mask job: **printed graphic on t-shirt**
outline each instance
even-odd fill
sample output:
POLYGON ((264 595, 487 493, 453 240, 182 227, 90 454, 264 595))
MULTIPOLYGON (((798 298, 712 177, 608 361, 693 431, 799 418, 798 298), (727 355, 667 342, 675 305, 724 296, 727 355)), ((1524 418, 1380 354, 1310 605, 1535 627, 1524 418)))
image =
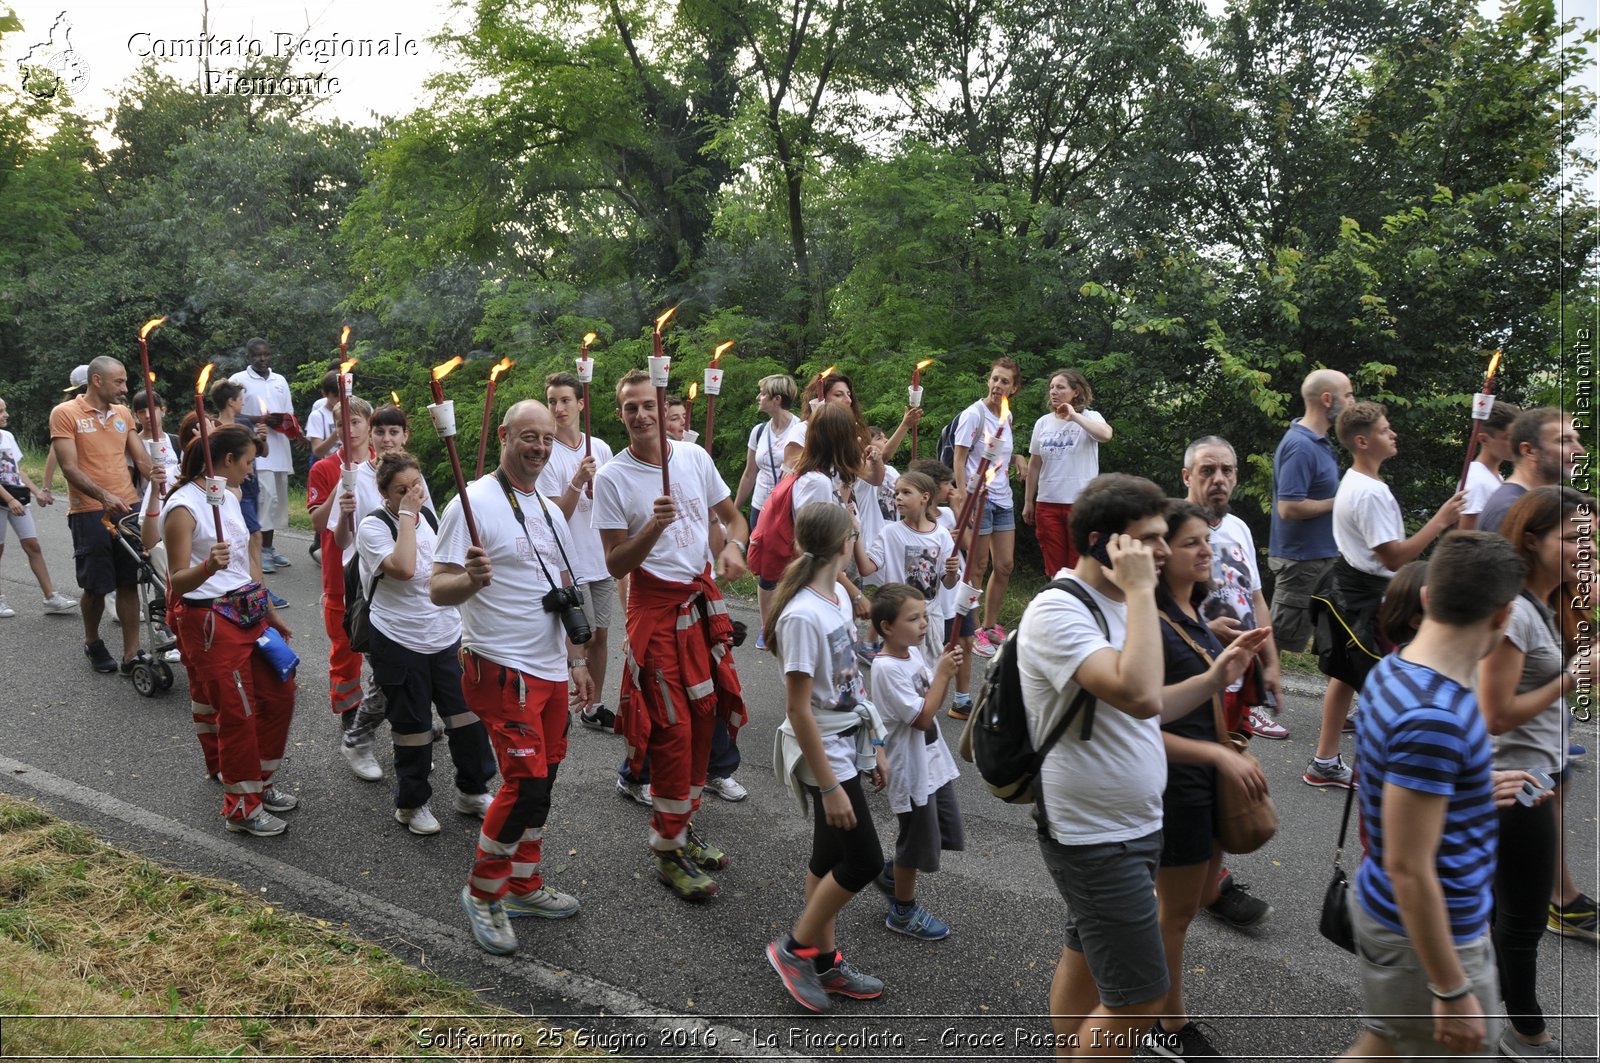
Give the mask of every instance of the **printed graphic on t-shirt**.
POLYGON ((865 693, 856 658, 853 634, 849 627, 839 626, 829 633, 828 642, 831 659, 831 670, 835 684, 835 708, 840 711, 851 711, 864 699, 865 693))
POLYGON ((1076 447, 1082 439, 1083 431, 1077 423, 1070 423, 1059 430, 1044 434, 1039 442, 1039 452, 1058 456, 1076 447))
POLYGON ((17 462, 5 449, 0 448, 0 483, 9 486, 22 486, 17 462))
POLYGON ((1242 627, 1253 627, 1253 588, 1249 566, 1239 545, 1235 543, 1214 543, 1215 552, 1214 575, 1218 584, 1202 604, 1202 615, 1207 620, 1229 617, 1240 621, 1242 627))
MULTIPOLYGON (((695 485, 690 485, 674 480, 671 486, 671 494, 677 509, 677 516, 664 534, 671 535, 671 543, 674 548, 683 549, 692 547, 697 536, 698 529, 705 527, 705 522, 694 519, 703 511, 704 504, 695 485)), ((699 537, 703 538, 705 532, 699 532, 699 537)))
POLYGON ((926 546, 906 544, 904 550, 905 582, 914 589, 920 592, 925 600, 930 600, 935 596, 939 575, 939 551, 937 546, 926 546))
POLYGON ((895 483, 886 477, 885 481, 878 487, 877 494, 879 507, 883 517, 887 521, 895 521, 898 517, 895 506, 895 483))

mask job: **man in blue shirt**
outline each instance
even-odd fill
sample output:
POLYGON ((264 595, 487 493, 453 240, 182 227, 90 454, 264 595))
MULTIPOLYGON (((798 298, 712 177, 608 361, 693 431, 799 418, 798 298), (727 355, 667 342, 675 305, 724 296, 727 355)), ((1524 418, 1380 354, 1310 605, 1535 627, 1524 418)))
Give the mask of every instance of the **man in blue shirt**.
POLYGON ((1354 401, 1351 382, 1345 374, 1331 369, 1317 369, 1306 377, 1301 388, 1306 413, 1291 424, 1274 455, 1274 503, 1271 513, 1268 566, 1275 579, 1271 608, 1274 641, 1279 650, 1303 651, 1312 634, 1308 597, 1339 555, 1333 534, 1332 511, 1341 471, 1328 433, 1342 410, 1354 401))
POLYGON ((1425 615, 1414 641, 1377 664, 1363 686, 1366 705, 1357 723, 1361 817, 1370 849, 1357 874, 1351 911, 1366 1009, 1361 1037, 1342 1058, 1471 1056, 1493 1039, 1498 1020, 1487 1018, 1485 1007, 1498 1008, 1497 975, 1489 929, 1497 835, 1496 792, 1490 740, 1473 689, 1478 662, 1498 645, 1525 575, 1525 565, 1508 541, 1487 532, 1453 533, 1440 544, 1429 563, 1423 597, 1425 615))

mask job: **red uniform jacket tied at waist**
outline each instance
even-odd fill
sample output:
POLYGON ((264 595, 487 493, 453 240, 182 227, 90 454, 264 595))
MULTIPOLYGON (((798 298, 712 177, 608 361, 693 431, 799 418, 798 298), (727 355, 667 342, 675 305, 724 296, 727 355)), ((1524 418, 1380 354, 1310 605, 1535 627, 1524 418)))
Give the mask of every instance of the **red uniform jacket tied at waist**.
POLYGON ((630 752, 647 750, 652 727, 687 722, 685 713, 721 715, 733 736, 748 720, 732 652, 734 630, 723 598, 708 569, 689 584, 664 580, 640 568, 632 572, 627 617, 627 657, 618 717, 618 730, 626 738, 630 752))

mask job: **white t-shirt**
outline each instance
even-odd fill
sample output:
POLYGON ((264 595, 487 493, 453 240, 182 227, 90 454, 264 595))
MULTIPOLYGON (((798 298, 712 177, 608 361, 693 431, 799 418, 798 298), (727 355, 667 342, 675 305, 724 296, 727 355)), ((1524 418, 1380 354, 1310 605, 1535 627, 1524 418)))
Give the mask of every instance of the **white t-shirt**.
MULTIPOLYGON (((376 466, 372 461, 355 464, 355 487, 356 507, 354 517, 357 527, 370 514, 383 506, 383 499, 376 482, 376 466)), ((339 518, 339 500, 345 492, 342 474, 334 489, 329 520, 336 522, 339 518)), ((342 564, 349 565, 357 552, 357 536, 352 536, 351 543, 342 550, 342 564)), ((431 494, 424 479, 424 504, 430 508, 434 507, 431 494)))
MULTIPOLYGON (((708 535, 709 510, 732 494, 707 453, 696 445, 670 440, 669 468, 671 493, 679 516, 658 538, 641 566, 659 579, 688 584, 700 576, 712 560, 708 535)), ((661 466, 641 461, 626 447, 597 474, 592 525, 599 530, 624 530, 636 537, 651 520, 654 500, 661 496, 661 466)))
POLYGON ((770 420, 752 427, 747 448, 754 456, 756 475, 751 502, 752 508, 759 510, 777 482, 783 475, 785 450, 790 441, 803 445, 805 433, 805 422, 791 414, 789 422, 782 432, 773 432, 770 420))
POLYGON ((1465 486, 1465 499, 1462 515, 1475 515, 1481 513, 1490 496, 1502 485, 1503 481, 1499 475, 1480 462, 1474 460, 1469 466, 1465 486))
MULTIPOLYGON (((496 477, 490 474, 472 482, 467 489, 477 529, 491 564, 491 583, 459 606, 463 646, 501 665, 547 681, 566 681, 568 673, 566 662, 567 640, 558 615, 544 611, 540 602, 552 585, 544 576, 545 569, 558 581, 564 568, 557 537, 570 558, 573 548, 567 525, 558 508, 548 505, 549 522, 540 510, 541 495, 516 492, 527 529, 517 520, 496 477)), ((451 501, 442 514, 435 563, 464 566, 470 543, 459 497, 451 501)))
MULTIPOLYGON (((319 398, 313 405, 308 415, 303 434, 311 441, 322 440, 338 434, 338 423, 331 411, 326 398, 319 398)), ((332 449, 327 453, 336 453, 341 445, 336 441, 332 449)))
POLYGON ((791 502, 793 514, 797 515, 806 504, 815 501, 830 502, 834 504, 842 504, 836 481, 825 473, 813 471, 803 474, 795 479, 791 492, 791 502))
MULTIPOLYGON (((935 597, 929 606, 930 622, 935 615, 943 622, 955 615, 957 587, 945 587, 941 581, 937 587, 935 597)), ((939 506, 937 513, 937 520, 940 527, 951 538, 952 550, 954 550, 953 532, 956 526, 956 515, 949 506, 939 506)), ((956 550, 960 565, 965 565, 965 557, 956 550)))
POLYGON ((1351 468, 1343 475, 1335 497, 1333 512, 1333 527, 1335 542, 1345 561, 1360 572, 1391 578, 1395 573, 1379 560, 1373 550, 1373 546, 1404 540, 1405 534, 1402 513, 1387 484, 1351 468))
MULTIPOLYGON (((781 649, 784 673, 802 673, 812 676, 811 704, 814 711, 848 711, 867 699, 855 652, 856 627, 844 586, 835 583, 833 602, 808 587, 801 590, 778 617, 775 628, 781 649)), ((857 775, 855 736, 833 735, 822 738, 825 754, 837 781, 843 782, 857 775)), ((802 767, 801 779, 810 785, 819 784, 807 765, 802 767)))
MULTIPOLYGON (((851 498, 858 524, 861 541, 870 545, 876 541, 884 526, 885 522, 878 504, 877 494, 878 486, 871 484, 863 478, 857 478, 852 489, 851 498)), ((863 580, 864 584, 875 585, 882 582, 882 577, 875 576, 863 580)))
POLYGON ((871 670, 871 700, 878 709, 887 730, 886 756, 889 770, 888 800, 894 813, 909 812, 913 806, 924 806, 938 789, 959 777, 959 770, 940 731, 936 715, 929 731, 920 731, 911 724, 920 714, 933 676, 919 648, 910 647, 907 658, 897 658, 881 651, 874 658, 871 670))
MULTIPOLYGON (((593 524, 594 498, 589 491, 581 491, 568 523, 576 549, 570 558, 574 567, 574 578, 581 584, 609 578, 599 535, 593 524)), ((550 456, 537 481, 538 491, 552 499, 559 499, 573 480, 584 457, 582 438, 576 447, 569 447, 558 439, 554 440, 550 456)), ((613 452, 606 442, 594 436, 590 442, 598 470, 612 460, 613 452)))
MULTIPOLYGON (((1071 419, 1059 417, 1053 411, 1037 419, 1033 426, 1028 450, 1034 460, 1042 460, 1035 501, 1070 505, 1089 481, 1099 475, 1098 442, 1080 425, 1071 419)), ((1095 411, 1079 411, 1083 419, 1105 424, 1104 418, 1095 411)))
POLYGON ((20 471, 23 456, 13 434, 6 430, 0 429, 0 487, 23 487, 20 471))
POLYGON ((997 441, 995 461, 989 466, 997 471, 989 486, 988 500, 999 508, 1008 509, 1014 507, 1010 479, 1010 467, 1014 443, 1013 426, 1008 422, 1002 427, 998 414, 989 410, 984 400, 979 400, 964 410, 958 420, 954 437, 955 445, 969 447, 965 473, 968 493, 977 490, 980 484, 973 481, 985 450, 984 441, 985 432, 993 435, 997 441))
POLYGON ((1207 620, 1228 616, 1238 621, 1242 630, 1249 630, 1259 626, 1254 611, 1254 595, 1261 585, 1253 535, 1247 525, 1236 515, 1228 513, 1210 533, 1209 539, 1213 554, 1213 590, 1202 604, 1202 616, 1207 620))
MULTIPOLYGON (((1168 774, 1158 718, 1137 719, 1102 701, 1097 701, 1091 741, 1081 740, 1081 714, 1046 755, 1040 776, 1050 834, 1063 845, 1097 844, 1141 838, 1162 827, 1162 796, 1168 774)), ((1064 591, 1042 592, 1028 605, 1018 630, 1018 661, 1024 705, 1033 742, 1038 745, 1078 692, 1071 680, 1084 660, 1103 648, 1121 649, 1126 637, 1126 607, 1085 586, 1104 614, 1111 640, 1106 639, 1086 606, 1064 591)))
MULTIPOLYGON (((241 386, 244 390, 241 414, 264 422, 264 413, 288 414, 293 412, 292 400, 287 379, 273 370, 264 378, 256 375, 253 369, 247 368, 230 376, 230 381, 241 386)), ((281 432, 267 428, 268 453, 256 460, 255 468, 257 472, 289 472, 293 470, 293 463, 290 439, 281 432)))
MULTIPOLYGON (((429 587, 438 539, 425 515, 419 519, 416 530, 416 563, 413 579, 401 581, 388 574, 372 585, 382 563, 396 550, 397 538, 380 516, 372 515, 362 520, 357 530, 357 540, 363 586, 372 587, 369 608, 371 621, 386 637, 417 653, 430 654, 448 649, 460 639, 462 630, 459 612, 455 607, 433 605, 429 597, 429 587)), ((397 522, 402 528, 411 518, 396 516, 397 522)))
MULTIPOLYGON (((165 474, 165 483, 169 489, 181 477, 181 459, 169 434, 163 431, 160 436, 159 455, 165 474)), ((141 513, 150 513, 154 483, 146 483, 142 494, 141 513)))
POLYGON ((917 532, 906 523, 898 521, 884 526, 877 538, 868 546, 868 556, 879 568, 874 574, 881 583, 897 582, 908 584, 921 593, 925 601, 933 602, 943 581, 945 563, 955 549, 949 532, 936 524, 931 532, 917 532))
POLYGON ((876 489, 877 505, 885 523, 891 523, 899 520, 899 513, 895 504, 895 495, 900 473, 892 466, 885 464, 883 481, 876 489))
MULTIPOLYGON (((194 599, 212 598, 224 595, 253 582, 249 567, 249 531, 242 514, 239 501, 231 491, 224 491, 221 506, 223 532, 230 549, 229 566, 213 574, 199 587, 183 596, 194 599)), ((191 542, 190 557, 186 559, 170 558, 169 564, 172 571, 199 564, 208 557, 216 539, 214 521, 202 487, 197 483, 190 483, 169 494, 160 509, 164 540, 166 519, 174 509, 185 509, 191 514, 195 525, 191 542)))

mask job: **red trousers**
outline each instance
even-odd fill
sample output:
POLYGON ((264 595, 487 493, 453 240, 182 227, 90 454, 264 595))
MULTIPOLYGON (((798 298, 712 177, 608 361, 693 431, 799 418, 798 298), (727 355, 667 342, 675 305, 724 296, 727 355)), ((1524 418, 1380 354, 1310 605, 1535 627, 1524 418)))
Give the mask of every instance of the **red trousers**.
POLYGON ((548 816, 554 778, 567 750, 567 729, 570 724, 567 681, 542 680, 495 663, 468 650, 462 650, 463 688, 467 704, 487 729, 502 780, 483 821, 469 883, 472 896, 491 902, 510 892, 521 894, 538 890, 543 881, 540 871, 542 832, 548 816))
POLYGON ((329 662, 329 680, 331 708, 335 717, 359 707, 362 701, 362 656, 351 649, 343 624, 345 612, 343 600, 323 595, 323 615, 326 633, 330 641, 329 662))
MULTIPOLYGON (((202 723, 201 706, 210 707, 210 739, 224 788, 222 816, 241 819, 252 817, 260 803, 260 793, 281 762, 294 709, 296 685, 292 678, 283 682, 256 651, 255 641, 267 627, 265 621, 246 630, 216 615, 211 609, 193 607, 178 599, 171 613, 194 700, 197 731, 202 723)), ((200 734, 209 772, 213 763, 206 732, 200 734)))
POLYGON ((651 849, 670 852, 686 845, 688 823, 698 809, 707 773, 717 709, 715 702, 696 705, 688 696, 677 635, 671 625, 654 625, 647 631, 639 630, 649 640, 642 646, 630 642, 628 668, 639 662, 639 684, 659 693, 659 697, 634 697, 631 683, 624 681, 621 694, 627 705, 621 712, 646 711, 650 716, 648 740, 643 750, 630 749, 633 771, 638 776, 648 755, 652 809, 649 842, 651 849))
POLYGON ((1075 567, 1080 557, 1073 543, 1070 530, 1071 504, 1036 502, 1034 508, 1035 530, 1043 557, 1044 570, 1047 577, 1053 579, 1060 569, 1075 567))

